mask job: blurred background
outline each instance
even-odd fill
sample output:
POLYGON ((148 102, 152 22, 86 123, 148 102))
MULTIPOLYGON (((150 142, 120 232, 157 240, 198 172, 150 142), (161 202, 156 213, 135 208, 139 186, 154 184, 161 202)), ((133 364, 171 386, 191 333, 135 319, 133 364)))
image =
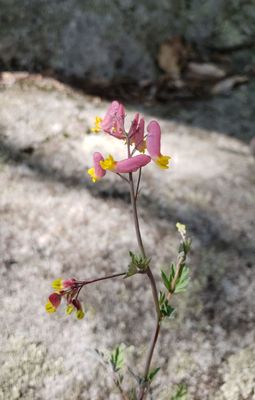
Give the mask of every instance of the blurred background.
MULTIPOLYGON (((161 123, 163 152, 172 156, 172 169, 162 172, 151 164, 144 172, 139 208, 144 242, 160 286, 160 269, 175 259, 178 246, 177 221, 185 223, 194 243, 189 262, 192 278, 188 291, 174 301, 177 311, 175 320, 163 327, 154 362, 160 369, 151 399, 171 400, 179 384, 188 387, 181 400, 251 400, 255 398, 254 283, 255 123, 255 5, 254 0, 113 0, 109 1, 97 0, 0 0, 0 249, 1 267, 0 400, 75 399, 119 399, 109 374, 99 363, 95 348, 105 351, 123 342, 126 347, 126 365, 135 365, 135 373, 141 373, 153 324, 152 300, 147 281, 137 277, 121 282, 113 281, 89 287, 83 295, 88 316, 81 322, 64 315, 62 311, 48 317, 44 311, 51 281, 59 277, 89 278, 127 270, 128 250, 136 251, 127 186, 111 175, 94 186, 85 172, 91 164, 93 151, 110 152, 119 159, 122 145, 103 134, 93 135, 90 130, 96 115, 104 116, 111 99, 124 102, 130 122, 137 110, 144 115, 146 123, 155 118, 161 123)), ((127 387, 135 383, 128 374, 127 387)))

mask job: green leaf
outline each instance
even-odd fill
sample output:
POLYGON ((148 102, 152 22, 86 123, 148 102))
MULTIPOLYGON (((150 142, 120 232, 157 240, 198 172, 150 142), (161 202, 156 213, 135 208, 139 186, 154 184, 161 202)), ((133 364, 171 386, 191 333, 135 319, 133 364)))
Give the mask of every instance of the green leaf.
MULTIPOLYGON (((174 293, 180 293, 185 291, 187 287, 190 280, 189 273, 189 268, 184 264, 183 264, 180 269, 179 276, 176 281, 175 286, 174 293)), ((167 274, 163 271, 161 271, 162 279, 164 283, 165 286, 170 293, 171 291, 172 283, 174 279, 176 271, 176 265, 172 264, 169 270, 169 273, 167 277, 167 274)))
POLYGON ((188 267, 184 265, 181 270, 180 275, 176 282, 175 289, 174 293, 180 293, 185 291, 187 287, 190 280, 189 273, 189 269, 188 267))
POLYGON ((167 277, 165 272, 162 270, 161 271, 161 276, 164 284, 167 290, 170 291, 170 281, 167 277))
POLYGON ((170 284, 170 288, 175 275, 176 267, 174 263, 172 263, 170 267, 169 278, 170 284))
POLYGON ((124 362, 124 346, 122 345, 120 345, 116 347, 111 354, 110 359, 111 364, 114 372, 117 372, 123 368, 124 362))
POLYGON ((183 384, 179 384, 181 385, 178 385, 176 392, 173 396, 171 396, 170 400, 186 400, 188 391, 187 389, 187 385, 183 384))
POLYGON ((152 381, 158 372, 159 372, 160 368, 161 367, 158 367, 149 372, 148 377, 147 375, 147 379, 149 382, 153 382, 152 381))
POLYGON ((173 314, 175 310, 169 303, 164 293, 160 291, 159 301, 160 311, 163 318, 173 319, 173 314))
POLYGON ((159 293, 159 304, 160 306, 164 303, 165 299, 165 293, 161 291, 159 293))
POLYGON ((164 307, 162 307, 161 311, 163 316, 168 319, 173 319, 173 314, 175 311, 175 310, 172 306, 167 303, 165 303, 164 307))

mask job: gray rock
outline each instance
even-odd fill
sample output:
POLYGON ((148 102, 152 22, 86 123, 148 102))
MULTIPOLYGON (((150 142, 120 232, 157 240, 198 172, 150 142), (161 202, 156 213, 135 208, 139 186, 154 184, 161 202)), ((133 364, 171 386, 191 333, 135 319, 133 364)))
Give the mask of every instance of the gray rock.
MULTIPOLYGON (((103 115, 108 104, 97 98, 83 96, 54 81, 32 76, 15 83, 14 79, 1 86, 0 97, 0 209, 1 217, 0 266, 1 320, 0 353, 0 399, 15 400, 21 398, 40 400, 118 399, 109 374, 99 364, 92 349, 109 350, 121 342, 127 346, 127 364, 135 367, 135 372, 141 373, 144 367, 145 352, 154 326, 153 303, 148 281, 141 276, 126 280, 112 281, 88 287, 81 293, 86 309, 86 317, 82 322, 65 315, 62 307, 54 315, 46 315, 44 304, 51 290, 51 281, 59 277, 75 277, 83 279, 125 270, 129 261, 128 250, 136 251, 137 247, 131 217, 127 186, 109 173, 99 184, 92 184, 85 171, 91 164, 93 150, 97 150, 120 157, 124 145, 103 134, 96 135, 88 134, 95 115, 103 115)), ((163 171, 151 164, 144 170, 139 212, 144 243, 160 286, 160 269, 175 259, 178 246, 178 237, 175 227, 177 221, 186 223, 193 242, 189 263, 193 274, 187 293, 174 299, 177 313, 175 320, 163 325, 153 365, 162 367, 155 383, 154 399, 168 400, 177 384, 184 381, 188 387, 188 400, 216 399, 235 400, 241 397, 250 400, 254 379, 254 327, 255 282, 253 278, 254 248, 254 160, 247 145, 222 133, 211 132, 160 118, 163 133, 162 142, 163 152, 173 157, 171 170, 163 171)), ((146 123, 156 115, 145 114, 146 123)), ((135 109, 128 109, 131 119, 135 109)))
POLYGON ((6 68, 35 70, 52 69, 65 75, 85 80, 95 80, 101 82, 114 78, 123 79, 128 78, 137 80, 153 78, 157 72, 154 62, 159 44, 165 39, 174 35, 181 35, 189 41, 194 41, 200 47, 214 46, 226 48, 250 44, 255 32, 255 19, 254 2, 249 0, 244 3, 234 0, 216 0, 196 1, 162 0, 158 1, 150 0, 117 0, 113 1, 99 0, 58 0, 53 2, 48 0, 0 0, 0 58, 2 66, 6 68))

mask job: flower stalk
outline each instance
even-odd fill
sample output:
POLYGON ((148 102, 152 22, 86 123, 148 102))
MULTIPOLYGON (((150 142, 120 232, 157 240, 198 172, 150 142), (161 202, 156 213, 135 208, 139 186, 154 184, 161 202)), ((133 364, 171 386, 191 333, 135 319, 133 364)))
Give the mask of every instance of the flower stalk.
MULTIPOLYGON (((156 313, 156 326, 154 335, 151 343, 146 361, 141 388, 139 395, 139 400, 143 400, 145 393, 147 385, 148 385, 147 378, 149 372, 154 351, 157 342, 160 329, 160 322, 161 316, 158 298, 158 293, 154 276, 151 270, 150 266, 147 267, 146 273, 150 281, 156 313)), ((138 244, 141 254, 145 259, 146 255, 141 235, 137 209, 137 196, 134 191, 134 185, 132 173, 129 174, 130 194, 131 202, 134 222, 135 230, 138 244)))
MULTIPOLYGON (((70 314, 75 310, 78 319, 82 319, 85 314, 79 296, 82 288, 87 285, 103 281, 122 277, 127 278, 139 273, 146 275, 149 281, 155 309, 155 325, 150 343, 142 377, 138 377, 139 384, 135 395, 136 400, 144 400, 148 393, 151 382, 160 368, 150 371, 153 357, 160 331, 161 323, 164 318, 171 318, 174 310, 169 302, 173 294, 182 291, 187 286, 188 276, 188 270, 185 265, 186 257, 190 247, 190 241, 186 239, 186 230, 184 225, 178 224, 177 228, 182 236, 182 240, 176 266, 173 263, 168 274, 161 270, 163 282, 168 292, 158 292, 156 281, 150 265, 151 260, 147 257, 141 233, 138 214, 137 205, 143 168, 147 166, 152 161, 160 168, 164 170, 168 168, 170 157, 161 154, 161 130, 158 121, 151 121, 147 126, 147 134, 145 134, 145 121, 137 113, 128 131, 125 130, 124 122, 125 118, 125 110, 123 105, 114 100, 110 106, 104 118, 96 117, 95 125, 92 131, 97 134, 103 130, 107 134, 125 143, 127 150, 127 159, 116 161, 111 154, 105 157, 99 152, 93 153, 93 166, 87 172, 94 183, 104 178, 108 172, 114 173, 129 185, 131 207, 138 248, 140 253, 139 255, 129 252, 131 260, 127 271, 99 277, 93 279, 77 280, 73 278, 65 280, 59 279, 55 280, 52 285, 55 291, 49 297, 46 306, 46 311, 53 314, 60 305, 63 297, 67 302, 66 314, 70 314), (138 176, 135 182, 133 174, 138 171, 138 176), (137 151, 140 155, 134 155, 137 151), (144 154, 146 150, 149 154, 144 154)), ((119 347, 111 359, 113 366, 113 372, 118 374, 122 364, 119 347)), ((123 375, 114 376, 114 382, 118 389, 123 400, 128 400, 129 396, 123 389, 122 385, 123 375)))

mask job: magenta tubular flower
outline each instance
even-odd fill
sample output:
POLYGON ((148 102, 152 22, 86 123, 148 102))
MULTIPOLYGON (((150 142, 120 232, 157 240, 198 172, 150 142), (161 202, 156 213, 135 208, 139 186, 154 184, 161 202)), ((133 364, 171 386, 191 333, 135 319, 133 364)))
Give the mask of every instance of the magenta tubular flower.
POLYGON ((57 293, 53 293, 49 296, 49 300, 56 309, 60 304, 61 302, 61 295, 57 293))
POLYGON ((137 132, 135 138, 135 146, 137 149, 139 151, 143 153, 145 151, 146 147, 146 143, 144 139, 144 128, 145 124, 144 122, 144 118, 141 118, 138 127, 137 132))
POLYGON ((76 315, 77 319, 83 319, 83 318, 85 314, 83 310, 82 306, 79 300, 78 299, 74 299, 72 300, 72 304, 76 309, 76 315))
POLYGON ((125 110, 123 105, 116 101, 113 101, 109 107, 105 116, 101 124, 102 129, 107 133, 108 133, 114 136, 119 139, 124 139, 125 137, 124 124, 125 114, 125 110))
POLYGON ((159 123, 156 121, 151 121, 147 127, 148 134, 146 142, 148 152, 153 160, 160 168, 165 169, 169 168, 168 164, 171 157, 162 155, 160 150, 161 144, 161 131, 159 123))
POLYGON ((132 144, 134 144, 136 149, 141 152, 144 153, 144 152, 146 148, 146 143, 144 139, 144 118, 141 118, 139 123, 139 114, 137 113, 132 123, 129 134, 130 142, 132 144))
POLYGON ((120 173, 127 173, 134 172, 148 164, 151 160, 151 157, 147 155, 139 155, 126 159, 119 161, 115 161, 111 155, 108 155, 110 156, 103 161, 100 162, 100 163, 103 169, 113 171, 111 172, 120 173))
POLYGON ((106 172, 101 166, 100 162, 105 160, 100 152, 95 152, 93 156, 94 165, 95 166, 91 168, 87 170, 87 171, 90 176, 92 181, 95 182, 102 178, 106 173, 106 172))
POLYGON ((133 139, 136 133, 139 121, 139 113, 136 113, 134 118, 131 124, 131 125, 128 135, 130 139, 130 143, 133 143, 133 139))
POLYGON ((62 280, 63 289, 68 289, 74 287, 76 283, 76 279, 72 278, 70 279, 62 280))
POLYGON ((61 294, 57 293, 53 293, 49 296, 48 301, 45 306, 46 310, 48 313, 52 313, 56 312, 56 311, 59 306, 61 302, 61 294))
POLYGON ((115 172, 120 173, 125 173, 134 172, 148 164, 151 160, 151 157, 147 155, 139 155, 132 157, 118 162, 116 163, 116 167, 115 172))

